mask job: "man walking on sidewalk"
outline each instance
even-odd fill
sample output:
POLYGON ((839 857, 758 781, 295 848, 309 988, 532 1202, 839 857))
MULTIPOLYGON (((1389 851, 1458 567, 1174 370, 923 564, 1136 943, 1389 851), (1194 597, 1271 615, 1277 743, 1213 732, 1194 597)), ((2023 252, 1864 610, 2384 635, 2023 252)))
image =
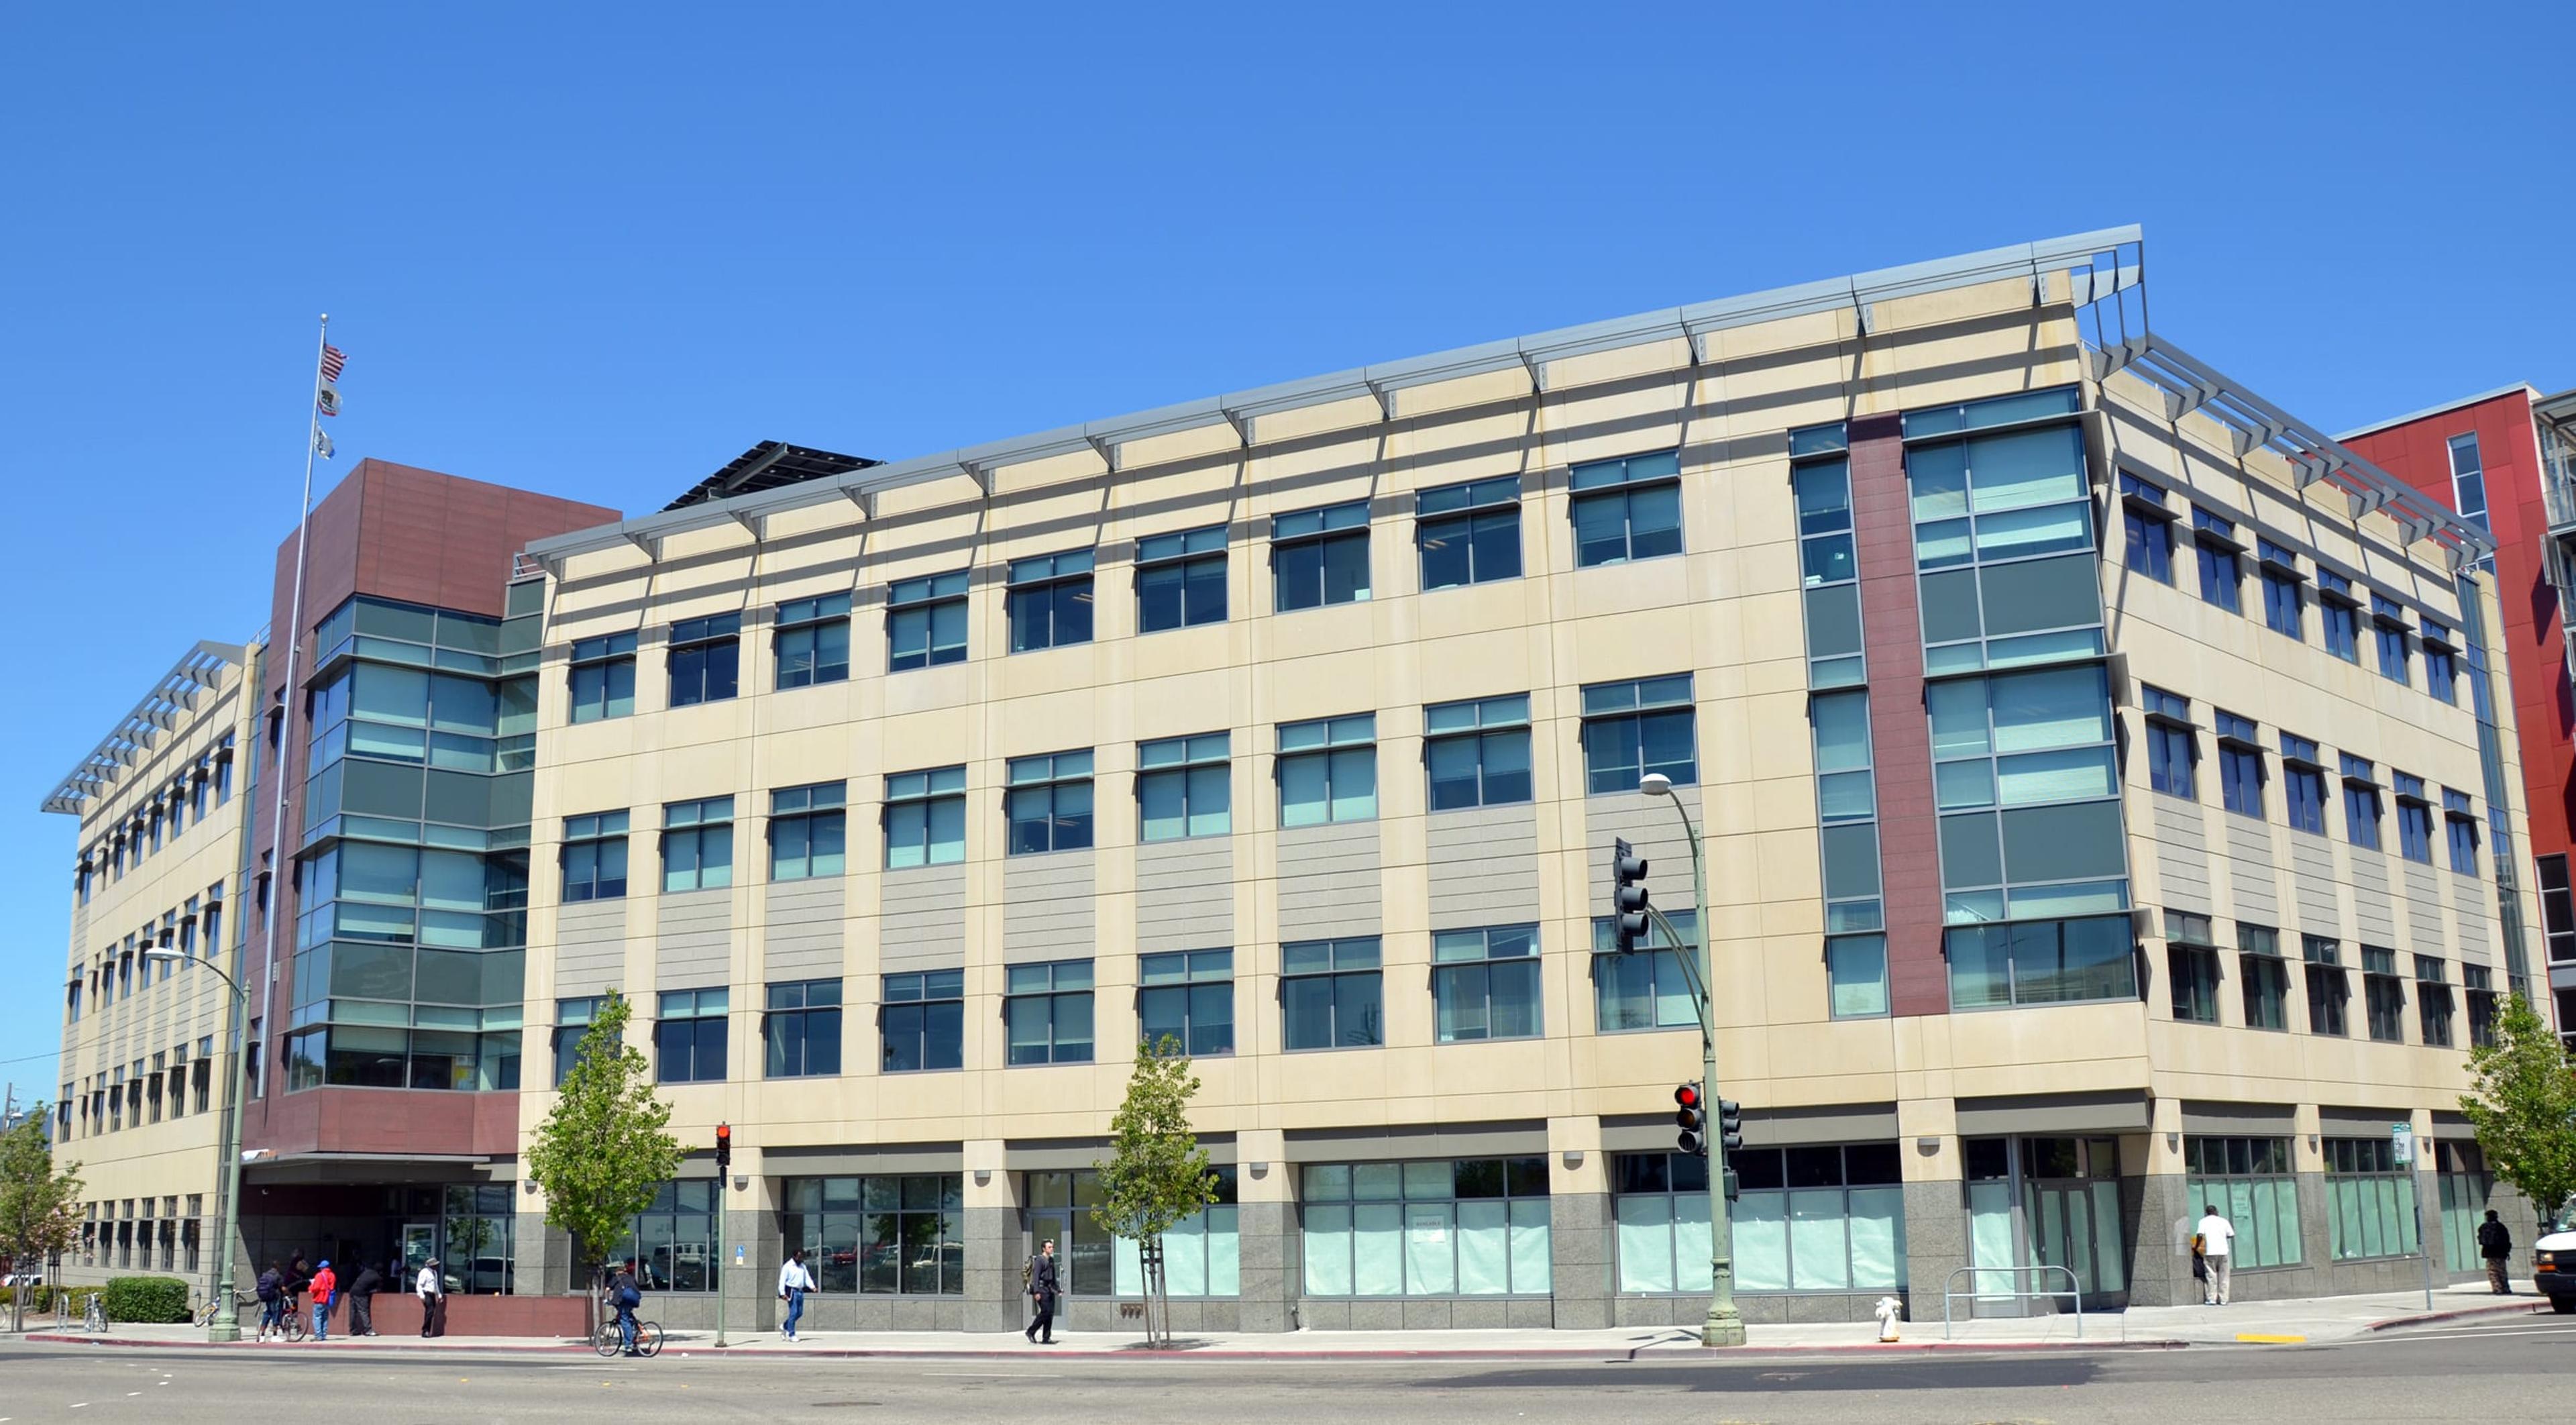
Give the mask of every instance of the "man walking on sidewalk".
POLYGON ((1026 1288, 1033 1304, 1033 1319, 1024 1334, 1032 1343, 1052 1344, 1052 1326, 1060 1294, 1060 1278, 1053 1241, 1049 1239, 1028 1266, 1026 1288))
POLYGON ((2197 1244, 2205 1264, 2204 1305, 2226 1305, 2228 1298, 2232 1241, 2235 1229, 2214 1203, 2205 1204, 2205 1215, 2194 1228, 2197 1244))
POLYGON ((787 1304, 782 1333, 785 1340, 792 1342, 798 1340, 797 1327, 803 1308, 806 1293, 815 1288, 814 1278, 804 1264, 805 1252, 800 1248, 792 1252, 781 1268, 778 1281, 779 1297, 787 1304))
POLYGON ((2485 1220, 2478 1229, 2477 1239, 2485 1264, 2492 1293, 2499 1295, 2511 1295, 2509 1264, 2512 1242, 2510 1231, 2500 1220, 2498 1212, 2490 1208, 2485 1215, 2485 1220))
POLYGON ((444 1335, 443 1313, 445 1294, 441 1261, 433 1257, 427 1260, 416 1277, 414 1287, 421 1304, 422 1325, 420 1335, 426 1339, 444 1335))

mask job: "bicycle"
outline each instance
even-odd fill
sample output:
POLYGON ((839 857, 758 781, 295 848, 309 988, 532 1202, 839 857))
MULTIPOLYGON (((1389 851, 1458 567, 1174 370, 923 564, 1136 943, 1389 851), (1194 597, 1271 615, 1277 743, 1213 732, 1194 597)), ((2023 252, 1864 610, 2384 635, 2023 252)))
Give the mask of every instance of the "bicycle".
MULTIPOLYGON (((612 1315, 603 1321, 593 1343, 595 1352, 603 1358, 615 1358, 623 1351, 624 1344, 618 1321, 612 1315)), ((664 1333, 658 1322, 639 1319, 636 1323, 635 1346, 637 1354, 646 1357, 658 1356, 664 1344, 664 1333)))
POLYGON ((108 1329, 108 1321, 103 1302, 103 1294, 93 1293, 85 1297, 82 1316, 82 1330, 89 1334, 105 1334, 108 1329))
MULTIPOLYGON (((219 1314, 219 1302, 212 1295, 191 1311, 191 1324, 199 1328, 209 1327, 219 1314)), ((260 1303, 254 1294, 236 1289, 234 1295, 236 1320, 251 1319, 255 1321, 260 1303)))
MULTIPOLYGON (((289 1343, 300 1343, 308 1336, 310 1328, 301 1302, 296 1297, 288 1297, 285 1301, 276 1333, 279 1338, 289 1343)), ((250 1304, 256 1307, 265 1307, 254 1296, 250 1304)), ((261 1332, 255 1339, 264 1340, 268 1338, 261 1332)))

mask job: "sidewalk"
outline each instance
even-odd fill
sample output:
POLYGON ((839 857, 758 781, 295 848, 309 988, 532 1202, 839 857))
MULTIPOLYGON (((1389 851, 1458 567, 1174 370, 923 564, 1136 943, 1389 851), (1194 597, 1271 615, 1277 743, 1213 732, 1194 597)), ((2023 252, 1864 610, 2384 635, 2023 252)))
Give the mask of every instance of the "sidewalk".
MULTIPOLYGON (((1145 1351, 1131 1332, 1061 1335, 1054 1347, 1030 1346, 1015 1333, 809 1332, 793 1343, 772 1332, 728 1331, 725 1355, 865 1357, 1324 1361, 1377 1358, 1472 1360, 1544 1359, 1605 1360, 1694 1358, 1701 1350, 1694 1330, 1638 1327, 1595 1330, 1231 1333, 1183 1336, 1171 1353, 1145 1351)), ((2326 1343, 2426 1318, 2422 1291, 2232 1304, 2224 1307, 2146 1307, 2082 1317, 2070 1315, 1959 1322, 1947 1341, 1939 1319, 1901 1323, 1899 1344, 1880 1344, 1873 1323, 1750 1326, 1747 1348, 1767 1353, 1834 1352, 1896 1353, 1943 1350, 2158 1348, 2219 1345, 2326 1343)), ((295 1345, 240 1343, 222 1349, 270 1352, 541 1352, 590 1354, 586 1343, 552 1338, 447 1337, 432 1341, 406 1334, 295 1345)), ((203 1330, 185 1325, 116 1325, 103 1337, 57 1331, 31 1317, 25 1339, 34 1342, 205 1348, 203 1330)), ((2434 1319, 2549 1309, 2525 1281, 2511 1300, 2495 1298, 2479 1283, 2434 1290, 2434 1319)), ((714 1354, 712 1331, 670 1331, 666 1352, 683 1355, 714 1354)))

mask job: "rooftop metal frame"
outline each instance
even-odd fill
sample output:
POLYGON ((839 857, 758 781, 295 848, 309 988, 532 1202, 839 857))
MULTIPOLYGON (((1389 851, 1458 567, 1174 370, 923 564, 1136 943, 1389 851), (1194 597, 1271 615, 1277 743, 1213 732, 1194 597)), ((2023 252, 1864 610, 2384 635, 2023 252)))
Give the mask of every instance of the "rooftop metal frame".
POLYGON ((238 671, 245 665, 247 653, 243 646, 201 640, 185 653, 97 747, 81 761, 39 805, 40 812, 82 815, 86 800, 109 793, 131 767, 151 754, 158 739, 177 729, 181 720, 195 709, 202 694, 222 688, 226 671, 238 671))

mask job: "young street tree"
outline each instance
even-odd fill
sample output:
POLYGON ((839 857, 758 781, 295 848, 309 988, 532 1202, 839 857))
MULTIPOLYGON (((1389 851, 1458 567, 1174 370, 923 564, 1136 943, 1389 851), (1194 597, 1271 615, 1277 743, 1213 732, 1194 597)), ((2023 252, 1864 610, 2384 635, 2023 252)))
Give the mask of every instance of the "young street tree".
POLYGON ((635 1216, 650 1205, 660 1185, 673 1177, 685 1154, 667 1128, 671 1108, 654 1093, 645 1056, 623 1041, 631 1007, 621 994, 607 995, 579 1044, 575 1063, 566 1074, 553 1109, 536 1133, 526 1153, 527 1170, 546 1195, 548 1225, 572 1234, 577 1281, 598 1265, 625 1234, 635 1216))
MULTIPOLYGON (((69 1250, 76 1237, 81 1180, 76 1163, 57 1166, 46 1135, 47 1107, 40 1102, 16 1127, 0 1135, 0 1250, 11 1258, 20 1272, 41 1267, 51 1258, 69 1250)), ((11 1328, 22 1329, 27 1291, 12 1292, 11 1328)))
POLYGON ((1200 1086, 1178 1040, 1166 1034, 1157 1045, 1141 1044, 1126 1096, 1112 1123, 1112 1157, 1096 1164, 1101 1200, 1092 1210, 1093 1221, 1113 1235, 1137 1243, 1145 1279, 1147 1344, 1168 1345, 1172 1339, 1162 1265, 1162 1236, 1193 1213, 1218 1199, 1218 1181, 1206 1152, 1199 1147, 1188 1120, 1188 1103, 1200 1086))
POLYGON ((2576 1195, 2576 1070, 2560 1040, 2529 1002, 2517 994, 2508 1001, 2497 1022, 2494 1043, 2473 1049, 2468 1061, 2475 1087, 2460 1099, 2492 1174, 2521 1191, 2545 1224, 2576 1195))

